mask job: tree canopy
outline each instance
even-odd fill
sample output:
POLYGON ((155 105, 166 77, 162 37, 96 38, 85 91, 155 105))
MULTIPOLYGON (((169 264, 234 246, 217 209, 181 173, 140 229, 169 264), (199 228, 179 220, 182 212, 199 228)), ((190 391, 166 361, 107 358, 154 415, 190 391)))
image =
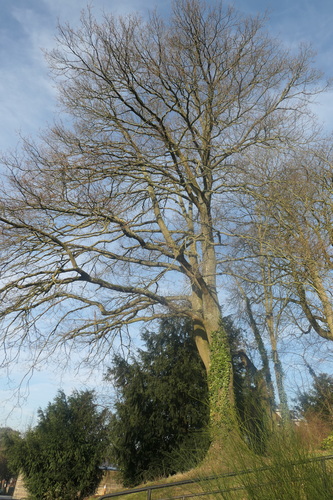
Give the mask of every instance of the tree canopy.
POLYGON ((48 404, 47 409, 38 411, 39 421, 36 427, 28 430, 23 437, 8 435, 7 440, 7 449, 11 465, 23 474, 25 484, 31 499, 38 500, 58 499, 63 500, 80 500, 94 493, 101 479, 103 472, 99 467, 104 460, 108 441, 108 427, 106 423, 107 410, 99 411, 94 401, 94 395, 91 391, 74 392, 69 398, 60 390, 53 402, 48 404))
POLYGON ((0 430, 0 481, 4 480, 8 482, 11 478, 15 477, 16 470, 9 465, 8 452, 6 448, 6 443, 8 439, 14 438, 19 435, 19 432, 14 430, 9 427, 2 427, 0 430))
MULTIPOLYGON (((284 227, 274 209, 274 188, 293 162, 298 164, 303 180, 317 158, 329 168, 328 154, 313 155, 315 137, 310 101, 321 89, 318 72, 312 67, 312 53, 304 45, 294 55, 265 32, 263 19, 244 16, 220 2, 211 7, 197 0, 175 1, 170 19, 165 20, 152 12, 148 21, 134 15, 123 18, 106 14, 102 22, 97 22, 88 9, 78 30, 66 25, 59 27, 58 46, 47 56, 58 84, 60 105, 69 118, 45 131, 39 144, 25 140, 21 154, 8 155, 3 161, 8 173, 0 192, 0 261, 2 275, 0 317, 3 322, 2 339, 6 346, 26 344, 41 354, 65 343, 88 346, 89 355, 97 360, 105 358, 115 337, 122 340, 133 326, 171 314, 189 318, 194 323, 193 336, 206 369, 210 370, 210 350, 214 333, 222 329, 219 291, 225 290, 226 274, 239 274, 239 268, 230 271, 231 261, 252 263, 259 247, 242 245, 244 241, 258 241, 252 229, 260 208, 273 208, 269 214, 262 210, 263 220, 275 220, 265 252, 281 261, 281 253, 268 252, 289 233, 288 224, 279 238, 278 230, 284 227)), ((301 306, 311 324, 321 326, 316 313, 302 297, 311 288, 314 307, 320 300, 329 318, 326 296, 316 284, 325 284, 320 269, 316 268, 303 287, 301 268, 291 266, 285 253, 284 285, 288 274, 294 291, 293 300, 301 306)), ((229 419, 233 418, 234 401, 232 364, 227 336, 220 335, 224 371, 218 391, 229 419)), ((298 213, 284 204, 287 212, 298 213)))
POLYGON ((208 425, 209 411, 207 377, 204 366, 199 356, 193 338, 191 321, 173 317, 161 320, 158 332, 146 330, 141 333, 145 348, 139 350, 138 356, 129 360, 116 356, 106 378, 115 385, 117 393, 117 400, 115 404, 115 412, 111 421, 111 438, 112 460, 121 471, 124 485, 134 485, 147 480, 169 475, 190 468, 204 456, 209 444, 208 425))
POLYGON ((333 422, 333 376, 321 372, 319 375, 315 375, 312 387, 308 390, 299 392, 297 400, 297 408, 303 416, 307 417, 315 415, 332 424, 333 422))

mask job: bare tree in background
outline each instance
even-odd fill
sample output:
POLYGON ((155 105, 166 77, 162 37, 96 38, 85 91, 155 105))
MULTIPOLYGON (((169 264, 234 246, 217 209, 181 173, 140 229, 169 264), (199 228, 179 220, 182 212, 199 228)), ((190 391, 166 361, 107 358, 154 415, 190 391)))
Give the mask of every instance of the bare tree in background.
POLYGON ((235 246, 234 262, 230 265, 230 273, 235 284, 233 295, 237 300, 239 315, 251 328, 255 342, 256 348, 262 364, 262 372, 264 379, 271 410, 275 409, 274 387, 270 367, 270 359, 274 373, 274 378, 280 405, 281 414, 284 421, 289 421, 288 402, 284 384, 284 375, 279 348, 279 342, 286 327, 292 330, 294 326, 285 310, 289 307, 289 298, 288 291, 283 286, 283 282, 286 276, 285 268, 279 266, 280 261, 269 237, 271 229, 272 220, 266 219, 255 206, 250 206, 246 225, 246 231, 240 234, 235 246))
MULTIPOLYGON (((278 175, 266 179, 265 188, 257 192, 260 217, 265 223, 265 235, 264 239, 265 253, 269 255, 274 267, 280 278, 274 280, 283 290, 284 300, 288 300, 291 307, 302 313, 303 319, 300 329, 307 331, 309 327, 322 337, 333 341, 333 310, 332 305, 333 255, 332 251, 333 235, 332 231, 333 209, 332 156, 330 142, 323 140, 322 142, 284 156, 278 170, 278 175), (305 328, 301 326, 305 321, 309 325, 305 328)), ((252 233, 247 235, 252 239, 252 233)))
MULTIPOLYGON (((0 210, 2 299, 0 309, 3 343, 25 346, 29 341, 36 350, 73 340, 88 344, 96 357, 106 352, 112 340, 132 325, 173 314, 192 318, 196 343, 201 357, 209 371, 211 334, 220 329, 221 316, 218 292, 223 285, 224 262, 235 221, 241 214, 232 212, 232 197, 246 188, 247 154, 255 155, 264 149, 273 148, 276 154, 305 140, 304 124, 310 121, 309 100, 317 91, 318 74, 311 68, 311 53, 303 47, 295 57, 264 33, 260 19, 245 18, 221 4, 211 8, 197 1, 184 1, 176 3, 171 18, 166 21, 153 14, 147 22, 135 16, 124 18, 106 17, 99 25, 88 11, 82 18, 82 25, 77 31, 66 25, 59 29, 58 48, 48 55, 50 63, 57 76, 60 101, 71 122, 57 125, 44 134, 41 144, 26 142, 21 155, 5 158, 9 176, 2 184, 0 210)), ((232 370, 230 356, 223 367, 224 395, 232 401, 232 370)))
POLYGON ((283 372, 278 347, 279 331, 285 331, 285 335, 308 333, 312 330, 328 341, 333 339, 332 275, 332 222, 333 218, 332 189, 332 162, 330 141, 322 140, 299 149, 290 148, 282 154, 276 156, 273 150, 266 150, 260 157, 248 155, 250 175, 246 183, 248 194, 239 198, 239 210, 246 215, 234 247, 235 262, 231 266, 231 271, 245 300, 251 327, 259 322, 262 331, 267 330, 270 340, 272 358, 282 414, 289 416, 286 394, 283 385, 283 372), (251 306, 248 310, 249 293, 251 306), (242 291, 243 286, 247 291, 242 291))

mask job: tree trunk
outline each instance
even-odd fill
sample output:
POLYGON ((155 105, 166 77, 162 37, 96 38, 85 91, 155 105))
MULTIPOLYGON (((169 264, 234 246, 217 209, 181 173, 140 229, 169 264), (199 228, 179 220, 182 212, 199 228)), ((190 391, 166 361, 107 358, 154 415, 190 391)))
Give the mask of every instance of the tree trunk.
POLYGON ((229 343, 222 324, 219 330, 213 333, 212 337, 211 352, 211 367, 208 375, 210 399, 210 404, 211 424, 212 430, 222 436, 233 431, 238 431, 238 425, 236 413, 233 378, 233 369, 229 343))
POLYGON ((283 422, 288 422, 290 419, 290 414, 288 405, 288 401, 284 386, 284 377, 283 370, 279 355, 278 353, 276 336, 274 330, 272 323, 272 318, 268 317, 267 320, 267 324, 271 342, 273 363, 278 394, 280 403, 281 417, 283 422))
POLYGON ((272 411, 275 404, 274 386, 273 385, 268 355, 261 335, 256 321, 253 315, 250 301, 248 297, 244 295, 246 305, 246 309, 250 324, 258 349, 262 363, 262 367, 263 381, 266 386, 265 390, 271 411, 272 411))
POLYGON ((238 424, 236 416, 232 359, 231 355, 229 341, 223 326, 220 310, 215 294, 205 294, 204 298, 200 301, 197 296, 193 296, 192 301, 193 305, 197 305, 201 302, 203 314, 201 318, 197 315, 194 320, 194 332, 196 344, 200 355, 205 365, 207 370, 210 399, 211 428, 214 434, 220 434, 224 435, 233 431, 238 430, 238 424))

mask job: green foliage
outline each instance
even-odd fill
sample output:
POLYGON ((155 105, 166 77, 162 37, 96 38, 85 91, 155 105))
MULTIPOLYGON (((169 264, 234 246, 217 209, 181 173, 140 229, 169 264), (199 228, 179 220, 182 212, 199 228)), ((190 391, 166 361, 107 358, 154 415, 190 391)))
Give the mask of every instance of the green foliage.
POLYGON ((102 472, 99 467, 105 455, 105 449, 108 437, 108 428, 106 424, 106 411, 98 411, 94 399, 94 393, 90 391, 74 392, 69 398, 60 390, 53 402, 48 405, 45 411, 39 409, 39 422, 36 427, 28 431, 24 437, 12 436, 7 439, 7 447, 12 465, 22 471, 31 500, 80 500, 93 493, 102 477, 102 472))
POLYGON ((208 377, 209 385, 211 423, 213 427, 217 427, 221 429, 230 430, 235 428, 236 415, 234 411, 234 406, 230 400, 230 391, 232 394, 231 386, 233 383, 233 372, 232 361, 228 338, 225 330, 222 325, 220 330, 212 333, 211 352, 211 364, 208 377))
POLYGON ((317 376, 315 376, 313 386, 307 391, 300 392, 297 399, 297 408, 301 413, 305 417, 310 414, 318 416, 329 423, 333 423, 333 376, 323 373, 322 373, 317 376))
POLYGON ((321 449, 326 450, 333 450, 333 433, 328 436, 328 437, 324 439, 321 445, 321 449))
POLYGON ((114 367, 108 371, 107 379, 113 380, 118 392, 118 399, 115 405, 115 412, 111 424, 113 461, 121 468, 124 485, 135 485, 143 481, 185 470, 195 465, 204 455, 210 442, 205 431, 209 418, 207 382, 205 369, 199 357, 192 336, 192 327, 190 321, 180 318, 170 318, 161 321, 158 333, 144 331, 142 336, 146 349, 139 351, 137 358, 128 361, 119 356, 114 358, 114 367))
POLYGON ((7 440, 15 436, 19 436, 19 432, 7 427, 3 427, 5 428, 0 428, 0 480, 4 480, 9 481, 12 476, 13 478, 16 474, 16 470, 10 467, 8 459, 8 453, 6 447, 7 440))
POLYGON ((211 421, 214 429, 223 432, 238 429, 243 438, 255 451, 260 453, 265 451, 265 444, 270 426, 271 408, 266 385, 262 372, 256 368, 247 355, 243 347, 243 340, 241 331, 235 327, 230 317, 224 317, 220 331, 214 333, 211 346, 211 367, 209 375, 211 421), (236 412, 230 404, 230 391, 235 400, 236 412), (234 424, 237 419, 237 425, 234 424))
POLYGON ((235 400, 241 434, 246 443, 257 453, 265 453, 266 442, 273 425, 271 403, 262 371, 257 369, 243 350, 233 356, 234 378, 235 400))
POLYGON ((262 392, 259 384, 251 382, 250 376, 241 377, 236 373, 235 380, 235 387, 236 405, 240 426, 241 435, 248 445, 252 449, 258 453, 265 453, 267 439, 269 434, 269 430, 272 426, 272 417, 267 404, 266 397, 262 392))

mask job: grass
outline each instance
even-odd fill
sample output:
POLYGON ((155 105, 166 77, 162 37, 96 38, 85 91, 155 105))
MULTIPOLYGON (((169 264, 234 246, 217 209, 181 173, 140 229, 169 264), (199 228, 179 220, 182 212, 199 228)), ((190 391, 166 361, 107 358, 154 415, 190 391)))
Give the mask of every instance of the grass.
POLYGON ((262 455, 256 455, 237 443, 232 446, 228 445, 228 454, 224 456, 230 470, 241 471, 252 469, 252 473, 242 474, 231 480, 227 478, 220 478, 202 484, 202 492, 216 490, 227 490, 231 488, 243 488, 232 491, 226 491, 214 494, 213 499, 234 500, 328 500, 333 499, 333 464, 309 460, 315 456, 315 452, 307 447, 297 433, 290 429, 281 429, 268 439, 266 453, 262 455))
MULTIPOLYGON (((317 429, 305 428, 302 433, 290 428, 279 428, 270 435, 265 444, 266 450, 264 454, 257 454, 250 450, 241 440, 234 437, 228 441, 216 439, 207 456, 200 466, 188 472, 143 485, 163 484, 190 479, 195 479, 195 483, 158 490, 152 492, 152 500, 170 498, 182 495, 198 493, 204 494, 203 498, 207 500, 219 499, 228 500, 331 500, 333 496, 333 461, 321 462, 316 461, 308 462, 312 457, 320 455, 314 435, 317 429), (244 471, 252 468, 253 472, 233 477, 218 477, 208 480, 204 478, 221 475, 229 471, 244 471), (214 494, 208 493, 215 490, 214 494)), ((133 495, 126 495, 119 498, 126 500, 147 500, 147 492, 143 492, 133 495)))

